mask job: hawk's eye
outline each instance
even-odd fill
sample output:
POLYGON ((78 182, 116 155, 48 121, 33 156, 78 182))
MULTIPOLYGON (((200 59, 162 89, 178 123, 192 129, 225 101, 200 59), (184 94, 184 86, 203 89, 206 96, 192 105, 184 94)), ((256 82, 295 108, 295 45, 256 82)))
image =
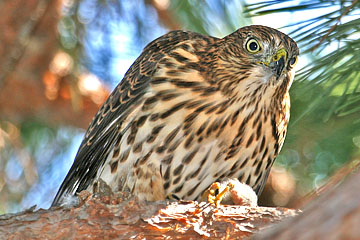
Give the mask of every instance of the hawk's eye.
POLYGON ((261 49, 261 47, 258 41, 252 38, 253 39, 249 39, 246 44, 246 48, 248 52, 252 53, 256 53, 260 51, 261 49))
POLYGON ((292 57, 289 62, 290 67, 294 67, 296 65, 297 61, 297 57, 295 56, 296 57, 292 57))

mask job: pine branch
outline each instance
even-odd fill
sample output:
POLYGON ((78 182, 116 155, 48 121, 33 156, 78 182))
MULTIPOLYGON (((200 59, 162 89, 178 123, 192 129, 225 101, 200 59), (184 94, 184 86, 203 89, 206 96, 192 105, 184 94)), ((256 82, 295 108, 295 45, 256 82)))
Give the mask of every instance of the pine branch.
POLYGON ((213 206, 204 207, 205 203, 199 203, 191 201, 183 202, 142 202, 126 194, 118 193, 91 195, 84 190, 80 195, 80 205, 76 207, 54 207, 48 210, 41 209, 37 211, 31 209, 21 213, 0 216, 0 239, 6 238, 23 239, 109 239, 113 238, 121 239, 239 239, 246 237, 264 228, 270 223, 277 222, 286 217, 292 217, 300 212, 296 210, 281 208, 230 206, 221 206, 217 208, 213 206))

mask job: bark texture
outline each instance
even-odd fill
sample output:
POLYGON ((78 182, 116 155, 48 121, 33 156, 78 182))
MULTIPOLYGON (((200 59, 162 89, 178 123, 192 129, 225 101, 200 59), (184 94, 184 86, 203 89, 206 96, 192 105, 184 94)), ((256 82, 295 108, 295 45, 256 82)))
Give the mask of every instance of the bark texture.
POLYGON ((300 214, 299 210, 280 208, 232 206, 221 206, 217 208, 206 204, 191 201, 169 202, 142 202, 124 193, 113 193, 106 190, 93 195, 85 191, 81 192, 78 198, 69 199, 69 203, 77 206, 54 207, 48 210, 41 209, 36 211, 30 210, 16 214, 9 214, 0 216, 0 239, 141 239, 242 239, 250 236, 255 239, 360 239, 360 202, 359 191, 360 173, 358 172, 349 177, 338 186, 329 190, 306 206, 304 212, 300 214), (286 220, 276 223, 285 218, 286 220))
POLYGON ((270 223, 279 221, 285 217, 297 215, 299 211, 290 209, 258 207, 254 208, 239 206, 222 206, 218 208, 206 204, 191 201, 185 202, 141 202, 134 198, 120 193, 111 195, 103 194, 92 196, 84 190, 80 195, 80 204, 76 207, 58 207, 47 210, 42 209, 35 211, 29 210, 21 213, 4 215, 0 217, 0 239, 131 239, 233 239, 246 237, 264 228, 270 223))

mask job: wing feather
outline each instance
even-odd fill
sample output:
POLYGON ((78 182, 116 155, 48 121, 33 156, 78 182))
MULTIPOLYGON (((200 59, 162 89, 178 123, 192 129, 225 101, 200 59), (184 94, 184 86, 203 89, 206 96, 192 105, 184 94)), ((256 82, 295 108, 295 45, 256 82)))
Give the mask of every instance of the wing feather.
POLYGON ((99 170, 104 163, 118 137, 126 131, 126 126, 122 126, 123 121, 141 101, 144 94, 148 91, 150 82, 154 74, 158 69, 158 64, 161 59, 181 42, 198 37, 203 37, 202 35, 190 32, 178 31, 173 31, 154 40, 145 47, 142 53, 136 60, 129 69, 122 80, 99 110, 93 119, 87 131, 78 151, 73 164, 61 186, 52 204, 54 206, 60 204, 64 196, 77 193, 86 189, 94 180, 99 170))

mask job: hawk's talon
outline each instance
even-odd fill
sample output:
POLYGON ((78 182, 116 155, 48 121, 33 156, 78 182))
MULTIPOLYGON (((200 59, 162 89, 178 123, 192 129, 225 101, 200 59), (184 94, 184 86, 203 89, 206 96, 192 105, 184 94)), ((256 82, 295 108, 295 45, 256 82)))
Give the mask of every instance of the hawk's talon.
POLYGON ((208 203, 219 207, 221 203, 228 205, 236 205, 256 207, 257 205, 257 196, 253 189, 249 186, 241 182, 237 179, 224 179, 220 182, 215 182, 205 191, 203 195, 203 199, 207 196, 208 203))
POLYGON ((217 206, 215 207, 219 207, 221 202, 223 199, 224 195, 228 193, 233 186, 232 184, 228 184, 221 192, 219 192, 221 186, 219 182, 214 182, 210 187, 210 188, 208 196, 208 202, 217 206))

